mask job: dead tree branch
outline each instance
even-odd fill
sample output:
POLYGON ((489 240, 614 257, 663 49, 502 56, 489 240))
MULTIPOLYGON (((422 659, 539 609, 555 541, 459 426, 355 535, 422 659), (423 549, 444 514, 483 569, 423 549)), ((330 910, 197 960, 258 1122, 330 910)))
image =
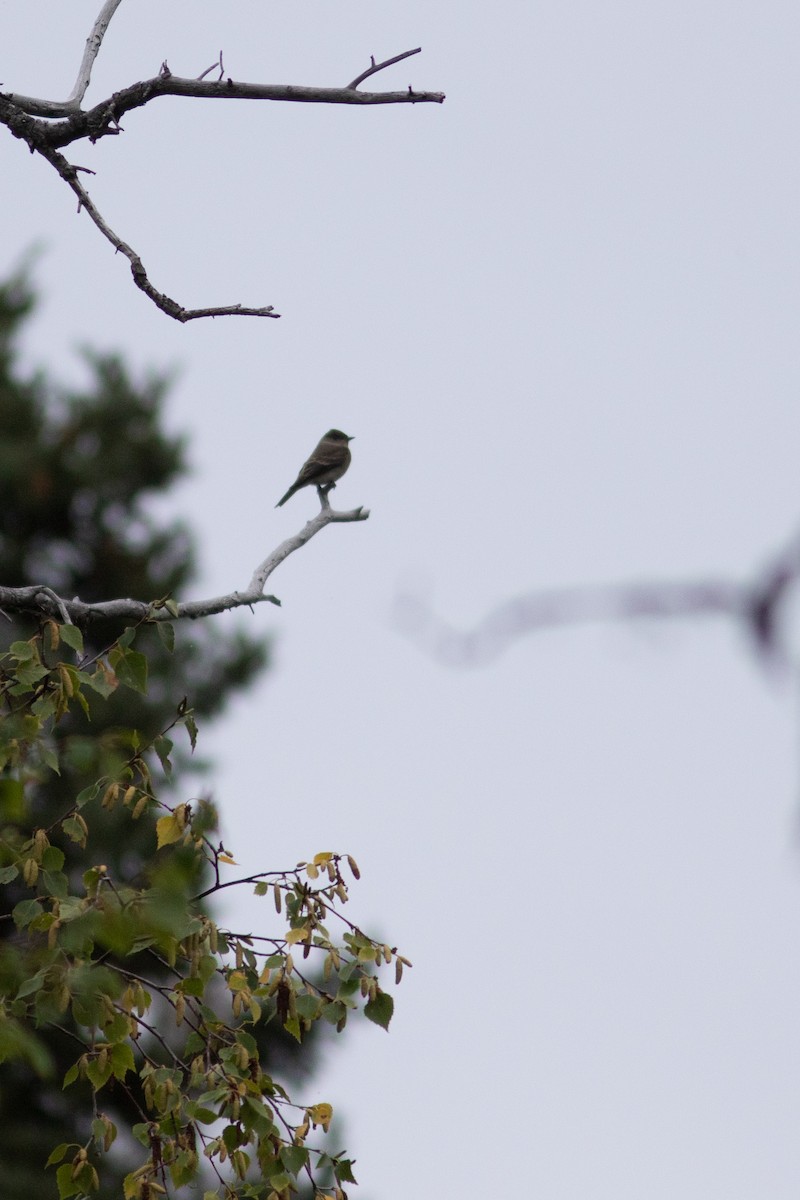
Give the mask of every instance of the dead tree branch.
POLYGON ((272 307, 250 308, 238 304, 227 306, 198 309, 186 309, 153 285, 137 252, 111 229, 94 204, 78 177, 78 172, 89 169, 74 166, 58 151, 50 147, 45 147, 39 152, 47 159, 78 197, 78 210, 84 209, 105 238, 130 261, 133 280, 137 287, 146 294, 161 311, 183 323, 199 318, 230 315, 279 317, 272 307))
POLYGON ((403 52, 380 63, 376 64, 374 56, 371 56, 371 66, 355 78, 351 83, 347 85, 348 89, 356 89, 360 83, 372 75, 396 63, 421 52, 421 47, 419 47, 408 51, 403 52))
POLYGON ((273 306, 248 307, 238 304, 224 306, 187 309, 151 284, 138 253, 112 229, 77 179, 77 169, 58 151, 84 138, 93 143, 104 137, 122 134, 122 116, 162 96, 186 97, 204 99, 248 100, 353 105, 443 103, 444 93, 408 90, 397 92, 360 92, 357 85, 373 74, 420 52, 419 48, 404 52, 377 64, 373 56, 370 67, 345 87, 334 88, 246 83, 223 77, 222 51, 217 62, 198 78, 183 78, 173 75, 165 61, 157 77, 126 87, 86 111, 80 108, 91 79, 91 72, 109 23, 122 0, 106 0, 88 37, 75 86, 66 101, 60 102, 9 92, 0 94, 0 122, 15 136, 48 161, 78 197, 79 209, 84 209, 105 238, 129 260, 134 282, 161 311, 182 323, 202 317, 235 316, 279 317, 273 306), (210 81, 204 77, 218 65, 220 78, 210 81))
POLYGON ((764 663, 785 663, 788 655, 782 643, 781 610, 791 586, 800 579, 800 535, 793 538, 786 548, 748 581, 715 580, 688 582, 663 582, 555 589, 533 593, 504 602, 491 611, 474 627, 462 632, 437 616, 426 600, 409 594, 399 596, 395 604, 395 624, 431 656, 450 666, 477 666, 491 661, 523 636, 569 625, 648 618, 728 617, 743 628, 764 663))
POLYGON ((122 0, 106 0, 88 36, 74 87, 65 102, 50 101, 18 95, 12 101, 23 111, 42 117, 59 117, 78 111, 90 83, 92 68, 111 20, 122 0))
POLYGON ((149 602, 125 598, 89 603, 82 601, 77 597, 70 600, 58 596, 48 585, 33 585, 15 588, 0 585, 0 608, 7 614, 11 612, 34 614, 64 623, 85 626, 96 620, 106 620, 159 622, 186 619, 193 620, 265 602, 280 605, 280 599, 263 591, 267 580, 282 562, 329 524, 366 521, 369 517, 369 510, 362 507, 347 511, 332 510, 327 495, 318 489, 321 511, 298 532, 280 544, 256 569, 246 590, 199 601, 176 602, 168 598, 149 602))

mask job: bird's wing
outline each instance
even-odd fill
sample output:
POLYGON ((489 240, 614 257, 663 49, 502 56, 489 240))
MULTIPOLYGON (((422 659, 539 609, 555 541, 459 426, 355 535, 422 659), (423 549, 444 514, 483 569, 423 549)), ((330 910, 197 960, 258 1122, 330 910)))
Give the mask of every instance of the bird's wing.
POLYGON ((298 476, 298 482, 310 482, 333 467, 341 466, 347 459, 349 453, 346 446, 339 444, 320 445, 302 467, 298 476))

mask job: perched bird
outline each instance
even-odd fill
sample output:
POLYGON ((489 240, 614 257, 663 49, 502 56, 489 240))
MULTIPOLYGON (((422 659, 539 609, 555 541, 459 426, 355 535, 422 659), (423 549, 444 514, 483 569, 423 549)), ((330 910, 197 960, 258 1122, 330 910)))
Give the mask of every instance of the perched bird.
POLYGON ((336 429, 331 429, 325 434, 300 470, 297 479, 278 502, 276 507, 282 506, 299 489, 313 484, 319 487, 334 486, 347 470, 351 461, 351 454, 348 444, 353 438, 336 429))

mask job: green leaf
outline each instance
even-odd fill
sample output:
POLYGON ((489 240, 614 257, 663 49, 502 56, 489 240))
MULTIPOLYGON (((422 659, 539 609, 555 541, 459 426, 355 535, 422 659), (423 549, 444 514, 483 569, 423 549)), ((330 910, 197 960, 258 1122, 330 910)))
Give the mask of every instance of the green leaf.
POLYGON ((279 1193, 288 1189, 292 1181, 288 1175, 283 1170, 269 1176, 269 1182, 272 1190, 279 1193))
POLYGON ((62 1090, 72 1084, 78 1079, 80 1072, 80 1067, 79 1063, 76 1063, 66 1072, 62 1086, 62 1090))
POLYGON ((40 745, 39 749, 42 760, 46 766, 56 774, 60 774, 60 767, 57 753, 52 748, 45 745, 40 745))
POLYGON ((169 758, 169 755, 173 748, 173 743, 167 736, 160 736, 155 739, 153 746, 154 750, 160 761, 165 774, 169 776, 172 772, 172 764, 169 758))
POLYGON ((78 653, 83 654, 84 650, 83 637, 79 629, 74 625, 62 625, 60 628, 60 634, 61 640, 78 653))
POLYGON ((301 1033, 299 1019, 297 1016, 290 1016, 284 1023, 284 1028, 299 1042, 301 1042, 301 1033))
POLYGON ((136 691, 145 694, 147 690, 148 661, 144 655, 131 649, 121 648, 121 638, 120 645, 109 653, 109 660, 117 676, 119 682, 136 691))
POLYGON ((90 687, 101 696, 106 699, 117 689, 119 681, 113 671, 103 663, 99 663, 94 672, 90 675, 82 672, 82 678, 86 685, 90 687))
POLYGON ((38 654, 35 647, 31 642, 23 641, 13 641, 9 648, 11 654, 20 661, 26 661, 31 659, 38 654))
POLYGON ((78 1194, 83 1190, 82 1183, 77 1180, 72 1179, 73 1166, 70 1162, 59 1167, 56 1173, 56 1177, 59 1193, 59 1200, 66 1200, 70 1197, 78 1194))
POLYGON ((191 750, 195 751, 198 733, 198 728, 193 716, 188 713, 184 719, 184 723, 190 738, 191 750))
POLYGON ((79 845, 84 846, 86 841, 86 832, 84 826, 74 817, 67 817, 62 822, 62 830, 72 841, 79 845))
POLYGON ((279 1157, 285 1168, 292 1174, 296 1176, 304 1167, 309 1162, 309 1152, 305 1147, 297 1146, 283 1145, 280 1150, 279 1157))
POLYGON ((45 1165, 47 1167, 54 1165, 62 1161, 66 1153, 70 1148, 70 1143, 61 1143, 52 1151, 45 1165))
POLYGON ((322 1018, 334 1025, 338 1024, 342 1017, 346 1016, 347 1010, 344 1004, 338 1001, 332 1001, 330 1002, 324 1002, 321 1012, 322 1018))
POLYGON ((0 868, 0 884, 4 884, 10 882, 17 877, 19 870, 16 865, 13 864, 8 866, 0 868))
POLYGON ((364 1009, 365 1017, 387 1030, 393 1014, 394 1006, 393 998, 389 994, 379 990, 374 1000, 368 1001, 364 1009))
POLYGON ((16 822, 21 820, 25 811, 23 783, 19 780, 11 778, 2 778, 0 782, 0 816, 6 821, 16 822))
POLYGON ((223 1143, 229 1152, 235 1149, 241 1144, 243 1135, 238 1125, 229 1124, 223 1129, 222 1138, 223 1143))
POLYGON ((151 1143, 151 1124, 146 1122, 144 1123, 136 1123, 131 1128, 131 1135, 144 1146, 149 1148, 151 1143))
POLYGON ((23 900, 15 906, 12 912, 12 917, 18 929, 23 929, 28 925, 38 916, 43 912, 43 908, 40 902, 35 899, 23 900))
POLYGON ((63 867, 65 860, 65 855, 63 851, 57 847, 53 845, 46 847, 42 856, 41 864, 43 869, 51 871, 60 871, 63 867))
POLYGON ((341 1183, 348 1182, 357 1185, 357 1181, 354 1176, 352 1170, 352 1160, 343 1158, 334 1160, 333 1167, 336 1178, 341 1183))
POLYGON ((135 1067, 133 1053, 131 1046, 127 1043, 117 1043, 112 1047, 110 1055, 112 1066, 112 1070, 116 1079, 123 1080, 128 1071, 132 1071, 135 1067))
POLYGON ((156 626, 159 637, 162 643, 170 654, 174 652, 175 638, 174 626, 171 623, 164 621, 158 621, 156 626))
POLYGON ((75 801, 75 806, 79 809, 89 802, 96 798, 106 781, 102 779, 80 791, 75 801))
MULTIPOLYGON (((23 685, 33 685, 49 674, 48 668, 39 663, 33 662, 25 666, 21 666, 15 673, 16 678, 19 683, 23 685)), ((26 687, 19 688, 15 687, 11 689, 14 694, 24 694, 26 687)))
POLYGON ((245 1096, 242 1107, 242 1119, 246 1129, 254 1132, 260 1138, 267 1136, 274 1128, 274 1123, 271 1114, 260 1100, 250 1096, 245 1096))
POLYGON ((308 993, 303 993, 297 996, 296 1003, 298 1014, 308 1020, 314 1020, 319 1016, 320 1012, 321 1002, 319 998, 308 993))
POLYGON ((23 998, 37 991, 42 987, 45 978, 50 967, 48 966, 42 968, 34 975, 22 983, 17 993, 17 999, 23 998))
POLYGON ((197 1175, 197 1155, 195 1151, 183 1150, 176 1155, 174 1160, 169 1166, 170 1176, 175 1187, 180 1188, 184 1185, 191 1182, 197 1175))
MULTIPOLYGON (((123 1013, 116 1013, 102 1027, 104 1039, 109 1042, 113 1043, 117 1043, 121 1042, 129 1036, 130 1026, 128 1017, 123 1013)), ((115 1064, 114 1075, 119 1077, 115 1064)))
POLYGON ((55 897, 61 899, 66 899, 68 892, 68 882, 66 877, 61 871, 43 871, 40 876, 39 884, 41 890, 49 896, 55 897))
POLYGON ((197 1121, 203 1124, 211 1124, 219 1120, 219 1114, 199 1104, 188 1104, 186 1110, 188 1115, 197 1121))
POLYGON ((112 1064, 110 1055, 106 1054, 104 1063, 96 1057, 87 1062, 86 1067, 86 1075, 97 1091, 100 1090, 108 1081, 112 1073, 112 1064))

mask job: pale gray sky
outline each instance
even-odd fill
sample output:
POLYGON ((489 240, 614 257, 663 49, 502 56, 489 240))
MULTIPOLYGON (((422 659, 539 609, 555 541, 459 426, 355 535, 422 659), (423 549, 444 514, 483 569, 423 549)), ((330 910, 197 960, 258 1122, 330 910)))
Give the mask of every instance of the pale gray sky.
MULTIPOLYGON (((800 1122, 800 875, 797 851, 798 717, 792 690, 762 676, 738 631, 714 623, 559 631, 522 642, 480 672, 451 672, 430 661, 391 627, 391 601, 409 579, 431 589, 437 610, 466 625, 514 593, 568 583, 751 572, 798 523, 800 247, 798 149, 800 25, 796 4, 772 2, 532 3, 303 3, 126 0, 114 19, 95 71, 90 103, 160 68, 195 76, 223 49, 228 74, 252 81, 343 85, 369 62, 421 44, 424 53, 377 78, 376 85, 445 90, 446 105, 364 109, 162 99, 124 119, 125 134, 71 154, 97 171, 90 190, 109 221, 141 253, 155 283, 184 304, 274 303, 281 321, 218 320, 181 327, 153 309, 51 170, 8 137, 1 139, 5 272, 33 241, 46 244, 38 269, 45 302, 27 343, 30 360, 74 378, 77 344, 120 348, 137 365, 178 365, 169 424, 190 433, 195 474, 173 501, 200 533, 204 596, 246 584, 257 561, 315 510, 308 490, 276 512, 273 506, 322 432, 333 424, 354 435, 352 468, 335 493, 337 505, 371 507, 369 523, 328 529, 272 579, 284 606, 236 618, 276 636, 276 668, 203 744, 220 762, 214 781, 229 844, 246 870, 289 865, 322 849, 351 850, 363 868, 350 913, 397 943, 416 965, 400 988, 390 1036, 370 1026, 333 1052, 311 1096, 343 1109, 364 1197, 527 1195, 554 1200, 795 1200, 800 1182, 796 1131, 800 1122)), ((68 92, 99 0, 0 4, 3 88, 61 98, 68 92)), ((271 919, 242 897, 236 922, 271 919)))

